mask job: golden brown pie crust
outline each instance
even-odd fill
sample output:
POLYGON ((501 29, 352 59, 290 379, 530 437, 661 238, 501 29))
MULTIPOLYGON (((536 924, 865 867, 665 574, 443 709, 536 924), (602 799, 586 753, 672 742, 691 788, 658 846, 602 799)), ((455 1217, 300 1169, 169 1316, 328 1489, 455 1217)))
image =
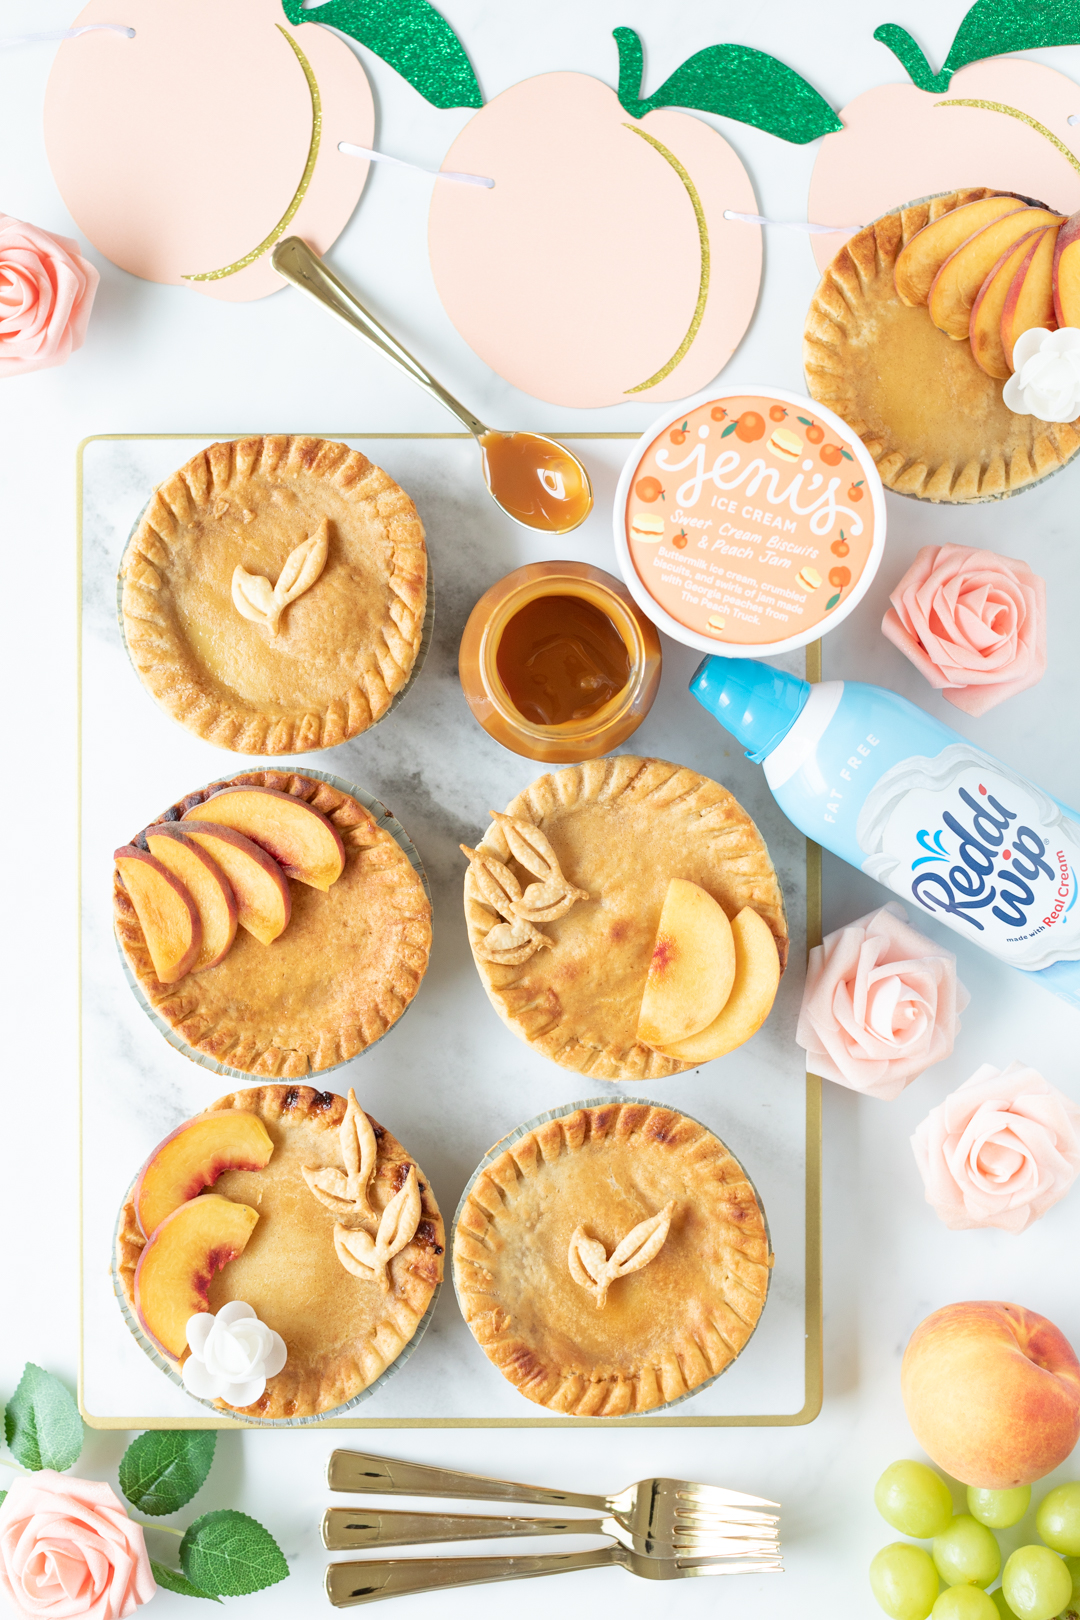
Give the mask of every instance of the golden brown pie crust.
POLYGON ((268 947, 239 927, 232 949, 217 966, 189 976, 165 986, 156 977, 141 927, 118 870, 113 873, 114 926, 126 958, 151 1006, 190 1046, 232 1068, 257 1076, 301 1078, 352 1058, 386 1033, 413 1000, 426 969, 431 943, 431 907, 420 877, 397 842, 357 800, 314 778, 268 770, 239 775, 188 796, 157 819, 173 820, 223 786, 251 783, 295 794, 327 815, 342 837, 347 857, 342 874, 326 893, 290 879, 292 914, 286 930, 268 947))
POLYGON ((211 743, 238 753, 292 754, 335 746, 373 725, 407 683, 420 650, 427 593, 427 562, 423 528, 412 501, 387 474, 346 445, 311 437, 271 436, 214 444, 159 486, 126 549, 121 567, 123 628, 132 663, 151 694, 174 718, 211 743), (285 609, 277 634, 239 614, 231 596, 236 566, 275 582, 294 549, 329 519, 329 548, 325 567, 315 583, 285 609))
MULTIPOLYGON (((341 1166, 338 1132, 347 1107, 345 1098, 305 1086, 270 1085, 223 1096, 204 1112, 239 1109, 259 1115, 274 1143, 274 1152, 265 1170, 227 1170, 218 1179, 211 1191, 259 1210, 259 1219, 244 1251, 212 1278, 207 1302, 214 1313, 231 1300, 246 1301, 260 1320, 284 1338, 289 1359, 255 1404, 236 1411, 265 1420, 309 1416, 335 1409, 363 1391, 395 1360, 415 1333, 443 1276, 444 1225, 429 1183, 418 1167, 422 1214, 414 1239, 390 1261, 391 1291, 348 1274, 334 1252, 334 1215, 309 1192, 300 1167, 341 1166)), ((380 1213, 403 1184, 413 1161, 395 1138, 372 1119, 379 1152, 369 1188, 372 1205, 380 1213)), ((126 1303, 134 1315, 134 1273, 145 1244, 130 1195, 123 1206, 117 1239, 117 1270, 126 1303)))
POLYGON ((887 488, 935 502, 967 503, 1003 498, 1059 469, 1080 450, 1080 421, 1055 425, 1011 412, 1002 402, 1002 383, 988 376, 975 362, 968 342, 953 340, 933 325, 926 306, 907 307, 895 293, 894 270, 899 251, 926 224, 958 206, 994 194, 983 188, 956 192, 885 215, 847 241, 825 273, 811 303, 805 327, 804 362, 809 392, 817 402, 836 412, 862 438, 887 488))
MULTIPOLYGON (((603 1080, 635 1080, 669 1076, 693 1067, 649 1049, 636 1039, 639 1010, 663 902, 670 878, 682 877, 707 889, 731 917, 748 904, 760 913, 774 934, 783 968, 787 958, 788 934, 782 894, 766 845, 751 818, 724 787, 692 770, 655 759, 619 756, 574 766, 536 780, 507 806, 506 813, 537 824, 549 838, 567 880, 590 895, 559 919, 539 926, 552 942, 519 966, 498 965, 477 954, 488 932, 501 919, 482 899, 472 865, 465 879, 465 910, 475 962, 492 1004, 514 1033, 561 1066, 603 1080)), ((494 822, 478 847, 510 865, 524 887, 533 876, 513 860, 502 829, 494 822)))
POLYGON ((453 1236, 454 1273, 463 1315, 487 1356, 522 1395, 554 1411, 574 1416, 605 1417, 648 1411, 687 1393, 725 1369, 746 1345, 764 1306, 773 1259, 764 1216, 746 1173, 721 1141, 697 1122, 662 1106, 615 1103, 578 1109, 529 1132, 480 1173, 462 1209, 453 1236), (580 1224, 611 1253, 628 1231, 673 1199, 675 1207, 668 1236, 654 1260, 612 1284, 603 1310, 570 1273, 567 1256, 571 1236, 580 1224))

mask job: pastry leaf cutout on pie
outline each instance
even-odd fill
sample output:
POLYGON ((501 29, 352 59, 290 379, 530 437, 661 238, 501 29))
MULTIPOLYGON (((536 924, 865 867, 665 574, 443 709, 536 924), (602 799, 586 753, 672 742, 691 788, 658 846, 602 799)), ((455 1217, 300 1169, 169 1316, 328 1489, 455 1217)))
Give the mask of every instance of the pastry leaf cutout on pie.
POLYGON ((411 1165, 405 1183, 383 1211, 375 1239, 363 1230, 351 1230, 338 1223, 334 1229, 335 1252, 345 1269, 362 1280, 377 1281, 383 1292, 389 1292, 390 1280, 387 1268, 390 1260, 410 1243, 415 1235, 421 1219, 421 1202, 415 1164, 411 1165))
POLYGON ((539 880, 531 885, 511 903, 514 915, 532 923, 553 921, 567 913, 577 901, 590 899, 588 893, 569 884, 563 875, 557 856, 543 831, 530 822, 498 812, 490 813, 504 834, 513 857, 539 880))
POLYGON ((238 564, 234 570, 232 581, 232 599, 237 611, 248 620, 267 627, 273 636, 277 634, 284 609, 314 585, 323 572, 328 555, 329 533, 328 521, 324 518, 315 534, 293 549, 286 561, 273 588, 265 576, 250 573, 238 564))
POLYGON ((505 920, 492 926, 478 950, 484 958, 500 965, 513 966, 524 964, 539 948, 552 945, 552 941, 529 921, 517 915, 515 909, 522 896, 520 884, 510 869, 497 857, 462 844, 458 846, 468 858, 482 901, 505 920))
POLYGON ((377 1217, 368 1200, 368 1185, 377 1160, 377 1142, 368 1117, 357 1101, 354 1090, 350 1088, 346 1112, 339 1130, 339 1136, 344 1172, 333 1167, 318 1168, 303 1166, 302 1173, 309 1189, 320 1202, 340 1218, 349 1217, 375 1222, 377 1217))
POLYGON ((569 1269, 574 1280, 594 1294, 598 1310, 605 1307, 609 1286, 619 1278, 644 1268, 659 1253, 667 1238, 675 1205, 671 1199, 659 1213, 642 1221, 623 1237, 609 1258, 603 1243, 586 1235, 584 1225, 579 1225, 571 1236, 568 1253, 569 1269))

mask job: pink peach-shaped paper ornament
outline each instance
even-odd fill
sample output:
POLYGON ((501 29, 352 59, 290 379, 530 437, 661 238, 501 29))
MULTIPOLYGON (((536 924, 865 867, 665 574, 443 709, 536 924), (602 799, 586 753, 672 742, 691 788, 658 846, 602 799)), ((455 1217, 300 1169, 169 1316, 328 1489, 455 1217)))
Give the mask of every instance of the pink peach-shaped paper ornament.
MULTIPOLYGON (((865 92, 842 109, 843 131, 825 136, 815 163, 808 196, 808 218, 819 223, 867 223, 908 202, 962 188, 983 186, 1039 200, 1067 216, 1080 208, 1080 126, 1068 123, 1080 110, 1080 87, 1051 67, 1024 60, 999 57, 972 63, 953 74, 946 90, 921 90, 913 84, 883 84, 865 92)), ((819 267, 823 272, 852 232, 814 234, 810 242, 819 267)))
POLYGON ((70 213, 95 247, 118 266, 150 281, 185 285, 219 300, 242 301, 260 298, 285 285, 271 265, 270 249, 285 232, 302 236, 322 255, 346 225, 363 189, 369 164, 338 151, 340 141, 371 147, 375 112, 366 74, 348 45, 320 26, 290 26, 279 0, 123 0, 90 0, 74 25, 122 21, 135 29, 134 38, 99 30, 62 43, 49 80, 45 105, 45 140, 53 174, 70 213))

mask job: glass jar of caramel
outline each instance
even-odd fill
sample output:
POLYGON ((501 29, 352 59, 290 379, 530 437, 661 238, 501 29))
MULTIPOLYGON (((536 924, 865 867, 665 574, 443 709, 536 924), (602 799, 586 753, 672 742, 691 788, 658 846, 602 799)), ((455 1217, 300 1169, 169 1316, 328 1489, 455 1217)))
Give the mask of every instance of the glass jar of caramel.
POLYGON ((542 762, 573 763, 607 754, 636 730, 653 704, 662 670, 659 636, 620 580, 590 565, 567 560, 528 564, 504 577, 480 598, 468 619, 459 650, 460 681, 472 712, 487 733, 514 752, 542 762))

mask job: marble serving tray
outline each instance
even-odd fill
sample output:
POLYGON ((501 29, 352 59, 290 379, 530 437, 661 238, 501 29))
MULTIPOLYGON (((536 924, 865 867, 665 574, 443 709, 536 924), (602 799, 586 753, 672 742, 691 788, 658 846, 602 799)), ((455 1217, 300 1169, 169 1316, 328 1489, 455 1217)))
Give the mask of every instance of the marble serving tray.
MULTIPOLYGON (((429 1175, 447 1220, 486 1150, 526 1119, 598 1094, 604 1085, 551 1064, 509 1033, 487 1001, 469 952, 461 898, 464 861, 457 844, 478 842, 489 816, 543 770, 490 740, 471 717, 457 679, 457 648, 469 611, 480 594, 509 570, 529 561, 570 557, 616 572, 609 518, 618 473, 635 435, 567 435, 593 475, 597 509, 584 527, 562 541, 531 535, 505 518, 485 495, 475 445, 464 436, 325 432, 369 454, 413 495, 426 527, 439 604, 426 665, 391 716, 348 744, 287 761, 342 777, 388 805, 420 852, 434 897, 434 945, 428 973, 409 1014, 377 1045, 327 1078, 331 1090, 355 1088, 364 1107, 397 1135, 429 1175)), ((80 446, 81 767, 82 1311, 80 1401, 87 1423, 100 1428, 243 1426, 211 1415, 152 1364, 123 1319, 111 1286, 111 1250, 117 1212, 133 1175, 160 1138, 236 1084, 189 1061, 163 1038, 134 996, 121 968, 111 926, 111 851, 181 794, 225 774, 266 762, 223 752, 186 731, 156 706, 128 663, 116 617, 116 571, 130 530, 155 484, 221 434, 95 437, 80 446)), ((791 958, 774 1013, 763 1030, 741 1050, 698 1071, 644 1085, 640 1092, 700 1119, 725 1140, 753 1178, 767 1213, 776 1259, 768 1302, 752 1342, 729 1371, 661 1416, 609 1420, 555 1419, 517 1393, 479 1351, 460 1315, 452 1287, 443 1287, 429 1330, 413 1356, 351 1416, 331 1420, 330 1427, 792 1425, 813 1420, 821 1400, 820 1083, 807 1075, 793 1040, 808 936, 816 938, 820 905, 818 855, 778 812, 761 775, 685 691, 698 654, 664 638, 664 674, 655 707, 622 752, 657 755, 700 770, 726 783, 759 823, 785 888, 792 938, 791 958)), ((624 1083, 610 1093, 633 1100, 636 1087, 624 1083)), ((802 654, 783 661, 801 672, 802 654)))

